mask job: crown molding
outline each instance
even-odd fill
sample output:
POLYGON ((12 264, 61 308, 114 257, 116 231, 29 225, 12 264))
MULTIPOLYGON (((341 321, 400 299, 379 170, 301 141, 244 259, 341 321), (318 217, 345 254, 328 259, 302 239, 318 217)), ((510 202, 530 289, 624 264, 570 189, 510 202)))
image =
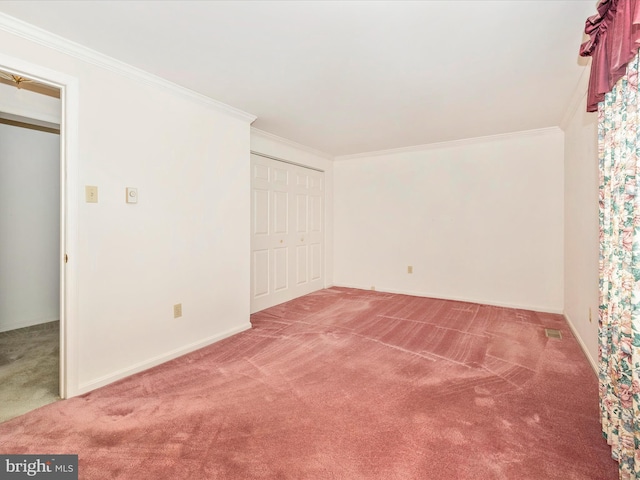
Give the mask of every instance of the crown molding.
POLYGON ((560 133, 563 131, 558 127, 550 127, 514 132, 485 136, 468 138, 449 141, 426 144, 383 150, 340 156, 336 156, 334 160, 339 161, 365 158, 377 156, 390 155, 404 153, 410 153, 436 149, 449 148, 470 145, 492 141, 505 140, 516 137, 531 136, 536 136, 554 133, 560 133))
POLYGON ((255 134, 267 139, 275 141, 286 145, 306 152, 329 160, 333 160, 334 156, 330 154, 317 150, 307 146, 279 136, 256 128, 251 126, 251 134, 255 134))
POLYGON ((97 66, 125 76, 131 79, 154 86, 196 102, 245 122, 252 123, 257 117, 236 108, 215 100, 205 95, 201 94, 121 61, 113 58, 55 34, 0 12, 0 29, 12 34, 97 66))

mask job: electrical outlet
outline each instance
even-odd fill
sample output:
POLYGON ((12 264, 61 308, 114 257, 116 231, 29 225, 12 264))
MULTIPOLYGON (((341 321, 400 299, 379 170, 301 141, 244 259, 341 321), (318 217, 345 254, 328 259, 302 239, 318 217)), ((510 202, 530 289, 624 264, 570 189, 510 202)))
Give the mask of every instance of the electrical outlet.
POLYGON ((371 286, 371 290, 374 291, 376 290, 376 287, 375 286, 371 286))
POLYGON ((96 186, 85 186, 85 197, 86 203, 98 203, 98 187, 96 186))
POLYGON ((182 305, 180 302, 179 304, 175 304, 173 307, 174 318, 178 318, 182 316, 182 305))
POLYGON ((413 272, 413 268, 412 266, 408 266, 407 269, 407 273, 412 274, 413 272))

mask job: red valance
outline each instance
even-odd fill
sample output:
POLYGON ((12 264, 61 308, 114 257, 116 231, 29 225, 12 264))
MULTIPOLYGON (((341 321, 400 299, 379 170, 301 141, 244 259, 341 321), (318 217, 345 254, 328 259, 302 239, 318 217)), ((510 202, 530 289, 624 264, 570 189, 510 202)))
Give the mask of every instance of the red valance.
POLYGON ((632 60, 637 53, 640 46, 640 0, 601 0, 597 7, 598 13, 588 18, 585 27, 585 32, 591 38, 580 46, 580 56, 591 56, 592 60, 587 101, 587 111, 592 112, 597 110, 598 103, 604 99, 605 94, 609 92, 620 78, 625 74, 627 64, 632 60))

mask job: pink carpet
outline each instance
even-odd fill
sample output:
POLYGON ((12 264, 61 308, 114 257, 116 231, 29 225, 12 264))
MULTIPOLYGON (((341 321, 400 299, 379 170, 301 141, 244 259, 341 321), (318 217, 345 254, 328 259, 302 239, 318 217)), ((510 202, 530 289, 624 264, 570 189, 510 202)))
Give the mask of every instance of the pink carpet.
POLYGON ((617 478, 617 467, 599 430, 596 377, 561 316, 472 304, 333 287, 253 315, 254 329, 83 396, 52 404, 0 425, 0 453, 78 453, 81 479, 409 479, 456 480, 513 479, 604 480, 617 478), (544 326, 562 330, 563 340, 545 338, 544 326))

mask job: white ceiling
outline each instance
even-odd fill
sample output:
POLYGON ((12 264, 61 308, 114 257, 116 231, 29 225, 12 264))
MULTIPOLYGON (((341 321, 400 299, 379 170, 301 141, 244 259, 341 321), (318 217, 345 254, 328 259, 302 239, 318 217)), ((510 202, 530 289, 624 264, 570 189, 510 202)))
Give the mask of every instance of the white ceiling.
POLYGON ((595 0, 469 0, 443 1, 67 1, 0 1, 1 11, 257 116, 255 127, 336 156, 560 125, 586 63, 577 56, 586 17, 595 13, 595 0))

